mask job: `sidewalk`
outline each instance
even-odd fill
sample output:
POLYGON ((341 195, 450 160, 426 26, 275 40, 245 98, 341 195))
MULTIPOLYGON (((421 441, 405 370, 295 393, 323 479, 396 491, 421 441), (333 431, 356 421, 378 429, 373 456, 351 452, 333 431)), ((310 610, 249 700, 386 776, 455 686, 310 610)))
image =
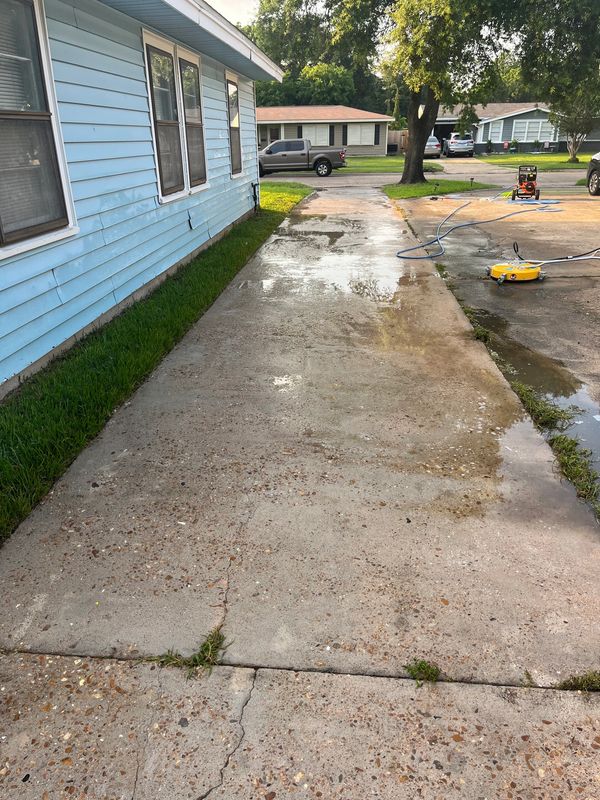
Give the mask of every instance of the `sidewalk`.
POLYGON ((599 698, 549 688, 571 675, 599 668, 599 533, 592 516, 554 472, 551 452, 531 424, 430 263, 402 264, 394 252, 411 239, 406 224, 383 195, 369 187, 338 191, 333 187, 303 203, 86 451, 0 552, 0 645, 9 652, 1 658, 0 798, 122 798, 344 798, 594 797, 598 792, 599 698), (138 660, 173 649, 193 653, 211 629, 222 624, 228 645, 221 666, 198 680, 138 660), (417 657, 439 664, 445 683, 417 688, 404 667, 417 657), (527 673, 540 688, 523 688, 527 673))

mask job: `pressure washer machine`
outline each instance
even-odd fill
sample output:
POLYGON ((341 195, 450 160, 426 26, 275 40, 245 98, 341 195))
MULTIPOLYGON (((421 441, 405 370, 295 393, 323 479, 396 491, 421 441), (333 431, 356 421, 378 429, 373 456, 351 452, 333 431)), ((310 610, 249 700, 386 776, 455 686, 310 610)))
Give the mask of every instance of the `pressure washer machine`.
POLYGON ((540 190, 537 186, 537 166, 527 165, 520 165, 518 173, 518 182, 512 191, 512 200, 521 199, 532 199, 538 200, 540 196, 540 190))

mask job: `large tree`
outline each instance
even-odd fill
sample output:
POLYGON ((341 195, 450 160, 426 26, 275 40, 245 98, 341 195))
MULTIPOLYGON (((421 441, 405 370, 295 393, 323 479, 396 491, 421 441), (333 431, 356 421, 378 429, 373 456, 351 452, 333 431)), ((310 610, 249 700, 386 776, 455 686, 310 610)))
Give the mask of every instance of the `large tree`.
POLYGON ((409 134, 409 142, 401 183, 415 183, 424 181, 423 156, 426 141, 434 126, 440 106, 485 101, 491 85, 491 69, 501 48, 507 30, 504 0, 396 0, 391 16, 393 27, 388 37, 390 47, 387 57, 387 70, 395 70, 404 80, 409 90, 407 115, 409 134))
POLYGON ((596 73, 589 81, 557 98, 551 105, 550 121, 566 136, 570 162, 579 162, 577 154, 586 137, 598 123, 600 116, 600 77, 596 73))

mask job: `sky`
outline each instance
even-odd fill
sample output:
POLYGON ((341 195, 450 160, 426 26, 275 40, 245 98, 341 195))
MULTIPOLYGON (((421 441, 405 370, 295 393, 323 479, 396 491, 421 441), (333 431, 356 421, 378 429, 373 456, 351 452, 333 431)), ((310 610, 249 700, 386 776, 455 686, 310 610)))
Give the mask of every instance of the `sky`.
POLYGON ((206 0, 212 7, 234 24, 240 23, 243 24, 248 24, 254 16, 258 7, 258 0, 206 0))

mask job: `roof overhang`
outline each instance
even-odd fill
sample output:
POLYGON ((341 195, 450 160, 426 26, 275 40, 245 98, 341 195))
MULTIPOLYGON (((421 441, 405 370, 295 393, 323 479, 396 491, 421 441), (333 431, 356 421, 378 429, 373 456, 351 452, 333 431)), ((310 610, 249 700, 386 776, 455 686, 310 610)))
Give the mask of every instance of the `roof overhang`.
POLYGON ((530 113, 536 111, 541 111, 546 113, 550 113, 550 109, 540 106, 533 106, 533 107, 524 109, 506 114, 494 117, 484 117, 480 119, 477 125, 500 120, 510 118, 524 114, 530 113))
POLYGON ((200 53, 208 56, 222 63, 236 72, 253 80, 283 80, 283 71, 272 61, 238 29, 202 0, 100 0, 105 4, 129 16, 200 53))
POLYGON ((274 125, 291 124, 301 125, 320 124, 374 123, 393 122, 394 117, 377 117, 373 118, 364 118, 356 119, 352 118, 334 119, 294 119, 290 120, 270 119, 257 119, 257 124, 270 124, 274 125))

